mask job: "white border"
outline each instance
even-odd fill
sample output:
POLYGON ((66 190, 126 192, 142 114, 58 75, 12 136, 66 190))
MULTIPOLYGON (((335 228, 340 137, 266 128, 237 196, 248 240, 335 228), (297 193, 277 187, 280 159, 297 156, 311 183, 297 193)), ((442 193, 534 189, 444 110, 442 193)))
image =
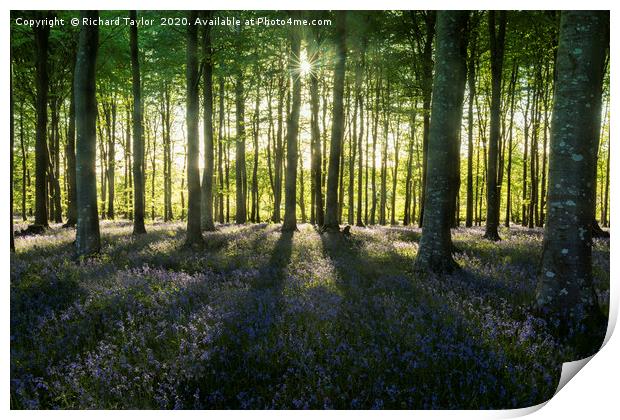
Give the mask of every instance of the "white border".
MULTIPOLYGON (((157 419, 170 416, 183 419, 207 416, 227 419, 250 416, 262 420, 294 417, 306 419, 318 416, 327 419, 356 419, 380 416, 391 418, 409 418, 413 416, 440 418, 468 418, 472 419, 516 417, 535 411, 531 416, 537 419, 561 418, 572 419, 612 419, 618 416, 618 387, 620 340, 612 335, 610 340, 598 354, 548 403, 528 409, 500 411, 384 411, 294 412, 226 411, 214 412, 121 411, 111 414, 123 418, 147 417, 157 419)), ((208 1, 192 1, 134 0, 130 6, 126 0, 91 1, 85 4, 84 0, 47 1, 23 0, 15 3, 3 3, 0 31, 2 46, 0 93, 9 91, 9 68, 7 64, 9 52, 9 15, 10 7, 18 9, 55 9, 76 10, 85 8, 126 10, 128 6, 138 9, 164 10, 197 9, 241 10, 248 9, 286 9, 315 10, 344 9, 349 10, 406 9, 611 9, 611 33, 612 61, 616 54, 618 32, 614 27, 616 20, 612 1, 538 1, 527 0, 503 2, 493 1, 456 1, 438 0, 434 1, 394 0, 371 1, 367 0, 329 0, 297 1, 271 0, 262 2, 245 0, 233 2, 220 0, 208 1)), ((10 357, 9 324, 9 248, 6 222, 0 222, 0 226, 4 225, 4 234, 0 236, 1 247, 5 250, 0 257, 1 281, 2 323, 0 337, 2 344, 0 396, 3 410, 9 412, 9 363, 10 357)), ((0 192, 2 199, 0 220, 9 220, 9 155, 6 151, 8 141, 9 119, 4 117, 0 119, 0 131, 4 149, 0 154, 0 167, 4 168, 5 173, 0 183, 0 192)), ((611 293, 610 302, 611 322, 616 323, 619 299, 617 274, 618 264, 612 245, 611 256, 611 293)), ((8 415, 17 418, 82 418, 86 413, 71 411, 54 412, 12 411, 8 415)), ((611 219, 615 220, 615 211, 619 204, 614 180, 611 184, 611 219)), ((618 151, 617 147, 612 147, 611 178, 616 180, 620 171, 616 166, 618 151)), ((9 112, 9 96, 5 92, 1 103, 1 115, 6 116, 9 112)), ((91 411, 87 414, 89 418, 108 418, 111 413, 104 411, 91 411)), ((611 98, 620 98, 616 83, 611 83, 611 98)), ((612 80, 616 80, 616 67, 613 61, 611 67, 612 80)), ((618 109, 612 99, 610 112, 613 117, 618 109)), ((611 137, 616 138, 616 125, 611 123, 611 137)))

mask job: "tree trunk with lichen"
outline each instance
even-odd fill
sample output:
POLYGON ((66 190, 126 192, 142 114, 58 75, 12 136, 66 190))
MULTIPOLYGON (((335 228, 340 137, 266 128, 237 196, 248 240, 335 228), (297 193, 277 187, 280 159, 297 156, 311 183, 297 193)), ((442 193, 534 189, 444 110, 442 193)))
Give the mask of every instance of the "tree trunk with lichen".
POLYGON ((608 43, 609 12, 566 11, 562 12, 557 63, 557 70, 550 143, 550 157, 548 188, 548 210, 536 300, 538 309, 556 328, 557 335, 574 349, 576 358, 586 357, 598 349, 605 333, 605 319, 601 313, 592 281, 592 216, 595 203, 594 191, 597 154, 600 130, 601 97, 603 78, 603 65, 608 43))
MULTIPOLYGON (((301 37, 299 30, 293 29, 291 35, 291 47, 289 59, 289 70, 293 76, 293 86, 291 112, 287 121, 287 161, 285 185, 285 211, 282 229, 283 232, 291 232, 297 230, 296 219, 296 198, 297 168, 298 158, 297 154, 298 146, 297 142, 301 101, 301 80, 296 65, 300 53, 301 37)), ((299 17, 299 12, 291 12, 291 17, 295 19, 299 17)))
POLYGON ((334 75, 333 106, 333 116, 330 151, 330 155, 328 171, 325 222, 323 226, 323 230, 332 231, 339 231, 338 215, 338 186, 341 150, 344 131, 344 108, 343 104, 346 51, 346 12, 340 10, 336 16, 336 51, 334 75))
MULTIPOLYGON (((76 245, 77 255, 84 256, 95 254, 100 251, 100 240, 96 180, 96 117, 97 113, 96 96, 96 65, 98 42, 98 26, 84 25, 80 28, 79 43, 75 71, 74 85, 76 117, 76 188, 77 212, 76 245)), ((98 11, 81 12, 81 18, 98 19, 98 11)))
POLYGON ((437 27, 436 58, 434 73, 432 108, 432 117, 430 127, 428 150, 428 175, 426 179, 426 199, 424 203, 424 218, 419 250, 414 265, 415 271, 423 273, 428 271, 439 272, 452 272, 457 266, 451 255, 452 247, 450 228, 454 206, 452 200, 452 174, 444 169, 454 166, 459 157, 458 144, 466 77, 466 52, 468 11, 446 11, 438 13, 437 27))
MULTIPOLYGON (((187 175, 188 197, 187 228, 186 245, 202 244, 203 240, 201 230, 201 193, 199 163, 199 137, 198 133, 199 127, 199 104, 198 85, 199 81, 198 62, 198 27, 190 23, 187 28, 186 83, 186 101, 187 141, 187 175)), ((189 13, 189 22, 195 22, 198 13, 193 11, 189 13)))
POLYGON ((493 241, 501 240, 498 233, 499 219, 499 200, 501 183, 498 182, 498 154, 500 135, 501 113, 500 114, 501 98, 502 74, 504 51, 504 45, 506 22, 506 11, 499 11, 499 18, 498 29, 496 26, 495 11, 489 11, 489 33, 491 56, 492 90, 491 95, 491 114, 489 144, 488 164, 487 175, 487 206, 486 225, 484 238, 493 241))

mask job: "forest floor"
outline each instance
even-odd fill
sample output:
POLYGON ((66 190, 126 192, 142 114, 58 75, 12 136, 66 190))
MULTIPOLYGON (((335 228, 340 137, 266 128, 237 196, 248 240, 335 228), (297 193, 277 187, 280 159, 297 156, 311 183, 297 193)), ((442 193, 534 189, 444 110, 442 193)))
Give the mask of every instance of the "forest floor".
MULTIPOLYGON (((542 320, 530 314, 543 231, 514 228, 500 231, 504 240, 495 244, 481 239, 484 230, 459 228, 453 231, 457 261, 464 269, 451 276, 416 277, 411 271, 421 230, 402 227, 353 228, 351 237, 318 233, 311 225, 301 225, 298 234, 281 234, 277 225, 220 226, 217 232, 205 233, 206 245, 201 249, 184 248, 185 223, 147 224, 147 235, 132 237, 130 221, 102 222, 102 255, 80 262, 73 257, 74 230, 55 226, 43 235, 16 238, 16 253, 11 255, 11 408, 513 408, 537 404, 551 398, 559 380, 562 356, 542 320)), ((593 255, 595 283, 604 311, 609 309, 609 240, 596 240, 593 255)))

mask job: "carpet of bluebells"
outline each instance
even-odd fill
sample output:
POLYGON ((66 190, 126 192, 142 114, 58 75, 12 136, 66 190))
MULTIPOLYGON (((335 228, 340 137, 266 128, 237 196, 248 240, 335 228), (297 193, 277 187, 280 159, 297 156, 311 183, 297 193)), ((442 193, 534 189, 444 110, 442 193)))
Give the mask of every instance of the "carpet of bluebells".
MULTIPOLYGON (((516 408, 540 403, 552 397, 559 379, 563 354, 546 330, 545 322, 530 313, 543 232, 518 228, 503 230, 500 244, 484 241, 480 228, 454 229, 455 259, 464 269, 451 276, 417 278, 411 271, 421 230, 402 227, 353 228, 351 237, 318 233, 311 225, 302 225, 295 235, 280 233, 277 225, 220 226, 216 232, 205 233, 206 246, 196 249, 184 247, 185 227, 183 223, 147 225, 147 235, 132 236, 130 222, 102 222, 102 255, 85 261, 74 258, 74 230, 54 226, 43 235, 16 238, 17 252, 11 256, 11 408, 178 408, 516 408)), ((603 310, 609 311, 609 240, 596 240, 593 258, 596 287, 603 310)))

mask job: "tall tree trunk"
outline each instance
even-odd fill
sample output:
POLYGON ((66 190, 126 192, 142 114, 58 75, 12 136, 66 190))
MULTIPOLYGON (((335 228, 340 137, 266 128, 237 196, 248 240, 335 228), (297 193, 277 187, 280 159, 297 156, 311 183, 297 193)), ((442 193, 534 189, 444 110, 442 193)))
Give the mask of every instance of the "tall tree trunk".
POLYGON ((474 118, 473 112, 476 93, 476 69, 477 47, 477 33, 473 27, 470 42, 470 47, 468 65, 468 75, 467 75, 469 95, 468 108, 468 144, 467 167, 467 176, 466 219, 465 223, 466 227, 472 227, 474 214, 473 172, 473 165, 474 145, 473 140, 474 118))
POLYGON ((280 75, 278 82, 278 96, 277 119, 277 130, 275 146, 275 158, 274 183, 275 187, 274 192, 274 211, 272 221, 275 223, 279 223, 281 219, 281 210, 282 176, 283 148, 283 118, 284 96, 286 92, 286 85, 284 76, 280 75))
POLYGON ((246 207, 245 182, 244 178, 245 174, 245 130, 244 113, 245 107, 244 100, 243 72, 243 68, 238 68, 236 77, 235 86, 236 118, 236 129, 237 133, 236 144, 235 169, 236 201, 236 211, 235 220, 237 224, 242 224, 246 223, 247 217, 246 207))
POLYGON ((358 82, 357 70, 356 68, 355 87, 353 102, 354 100, 352 119, 351 123, 352 127, 349 131, 349 141, 348 190, 348 203, 347 222, 350 226, 354 224, 354 207, 355 199, 354 201, 355 167, 355 163, 357 148, 357 138, 358 134, 357 130, 358 118, 358 95, 359 87, 357 86, 358 82))
POLYGON ((512 206, 511 192, 512 182, 512 161, 513 139, 513 133, 514 113, 516 84, 518 79, 518 65, 514 62, 511 77, 511 85, 510 92, 511 90, 510 103, 510 116, 508 136, 509 137, 508 150, 507 179, 507 192, 506 207, 505 226, 508 227, 510 226, 512 206))
POLYGON ((358 66, 356 69, 356 98, 359 110, 359 136, 357 140, 358 154, 357 192, 357 211, 356 226, 363 227, 364 224, 362 216, 363 212, 362 205, 363 171, 363 153, 364 125, 364 104, 362 90, 361 86, 362 82, 363 73, 366 67, 365 58, 368 40, 367 36, 363 36, 361 56, 358 66))
MULTIPOLYGON (((313 193, 314 201, 314 205, 315 223, 319 226, 324 225, 324 217, 322 187, 322 162, 321 135, 319 125, 319 84, 318 75, 315 70, 310 73, 310 88, 311 122, 311 135, 312 151, 311 170, 314 187, 313 193)), ((320 54, 318 34, 316 30, 312 30, 308 40, 309 50, 310 55, 316 60, 320 60, 320 54)))
POLYGON ((116 97, 115 94, 111 101, 110 107, 111 115, 111 120, 110 131, 108 134, 109 143, 108 144, 108 200, 107 219, 114 219, 115 215, 114 210, 115 186, 115 164, 116 166, 115 158, 116 128, 116 97))
POLYGON ((524 119, 524 147, 523 156, 522 179, 522 212, 521 223, 523 227, 527 226, 527 173, 528 151, 529 129, 528 116, 530 107, 530 103, 531 99, 530 89, 528 89, 526 103, 526 107, 523 113, 524 119))
POLYGON ((68 197, 67 214, 67 220, 64 226, 67 227, 72 227, 76 225, 77 221, 76 181, 76 162, 75 139, 75 102, 74 77, 74 70, 71 74, 72 79, 70 93, 70 99, 68 123, 66 148, 65 151, 67 162, 67 170, 66 177, 68 182, 67 199, 68 197))
POLYGON ((339 232, 338 213, 338 180, 341 151, 341 147, 343 142, 344 128, 344 114, 343 105, 346 51, 346 21, 347 13, 344 11, 338 11, 336 15, 335 41, 336 47, 334 75, 333 106, 333 114, 327 186, 327 197, 325 217, 324 230, 339 232))
POLYGON ((24 128, 23 124, 24 116, 24 108, 23 101, 20 101, 19 122, 19 135, 20 139, 21 159, 22 174, 21 191, 21 212, 23 221, 27 221, 26 200, 28 181, 27 155, 26 150, 24 139, 24 128))
MULTIPOLYGON (((291 47, 289 59, 289 70, 293 78, 292 107, 287 123, 287 161, 285 187, 285 213, 282 228, 282 232, 291 232, 297 230, 296 221, 296 183, 298 154, 297 147, 297 140, 299 124, 299 119, 301 99, 301 77, 297 74, 298 70, 295 64, 299 61, 301 36, 300 32, 296 29, 292 29, 291 34, 291 47)), ((299 12, 295 11, 290 13, 291 17, 295 19, 299 17, 299 12)))
POLYGON ((538 193, 538 176, 537 172, 538 148, 537 140, 539 117, 539 106, 540 80, 537 76, 534 91, 534 97, 532 109, 532 127, 530 145, 530 200, 528 208, 528 228, 532 229, 535 225, 535 219, 538 216, 535 210, 538 193))
POLYGON ((425 208, 427 178, 428 164, 428 147, 430 128, 431 101, 433 86, 433 40, 435 36, 436 11, 426 11, 424 16, 426 28, 426 38, 425 36, 422 57, 422 79, 423 113, 423 135, 422 180, 422 192, 420 198, 420 208, 419 227, 423 227, 423 220, 425 208))
MULTIPOLYGON (((203 64, 202 68, 203 86, 203 113, 204 135, 204 167, 202 183, 201 208, 202 214, 201 221, 202 229, 209 231, 215 230, 213 218, 213 182, 214 160, 213 117, 213 70, 212 51, 211 28, 208 24, 203 27, 202 40, 203 64)), ((213 11, 204 11, 203 18, 208 22, 213 15, 213 11)))
POLYGON ((452 186, 452 175, 445 169, 454 166, 459 157, 458 140, 462 116, 462 109, 466 77, 466 56, 468 11, 439 11, 437 22, 436 56, 434 74, 432 110, 433 117, 429 133, 428 164, 428 173, 426 189, 427 197, 424 204, 426 208, 419 250, 413 268, 418 272, 425 273, 429 271, 440 272, 450 272, 458 267, 451 254, 452 246, 450 226, 453 215, 452 186))
POLYGON ((219 111, 218 116, 219 120, 218 129, 218 178, 219 184, 218 201, 219 207, 218 216, 218 220, 220 224, 224 223, 224 183, 223 164, 224 120, 224 105, 225 85, 224 78, 220 75, 219 82, 219 111))
MULTIPOLYGON (((394 160, 392 182, 391 210, 391 217, 390 221, 391 225, 397 225, 396 210, 397 184, 398 178, 399 156, 400 125, 400 112, 397 116, 396 128, 394 138, 394 160)), ((400 104, 398 104, 398 109, 400 109, 400 104)))
MULTIPOLYGON (((10 61, 10 130, 10 203, 10 210, 9 214, 10 220, 10 250, 14 252, 15 250, 13 219, 13 181, 14 159, 14 109, 13 86, 13 64, 11 59, 10 61)), ((22 177, 22 184, 24 180, 22 177)))
POLYGON ((144 145, 142 129, 142 104, 140 78, 137 23, 137 15, 136 11, 129 11, 129 18, 133 24, 130 27, 130 39, 131 61, 132 74, 133 108, 133 170, 134 192, 134 213, 133 234, 139 234, 146 233, 144 222, 144 145))
POLYGON ((50 188, 50 218, 53 218, 55 223, 62 223, 62 212, 61 189, 59 180, 60 176, 59 126, 60 112, 60 100, 57 93, 54 93, 50 102, 51 118, 49 144, 49 149, 52 153, 48 153, 49 162, 48 163, 48 173, 50 188))
MULTIPOLYGON (((96 117, 97 113, 96 94, 96 66, 98 43, 98 25, 85 25, 80 27, 78 50, 75 70, 74 83, 76 118, 76 193, 78 214, 77 215, 76 246, 78 255, 85 256, 100 252, 100 237, 97 202, 96 173, 96 117)), ((98 11, 82 11, 80 20, 85 18, 98 19, 98 11)))
POLYGON ((488 15, 489 34, 491 57, 491 73, 492 81, 491 104, 491 115, 489 145, 488 165, 487 172, 487 209, 486 226, 484 238, 494 241, 501 240, 498 233, 499 219, 499 190, 500 186, 498 182, 498 146, 500 139, 500 134, 501 116, 500 112, 501 100, 501 89, 506 21, 506 11, 500 11, 498 29, 496 26, 495 11, 491 10, 488 15))
POLYGON ((227 106, 227 137, 226 148, 225 161, 226 195, 226 223, 230 223, 230 148, 231 144, 230 139, 230 106, 227 106))
POLYGON ((545 69, 545 81, 543 103, 544 112, 543 121, 543 138, 541 180, 541 185, 540 204, 539 209, 540 213, 538 226, 542 228, 545 217, 546 195, 547 156, 547 152, 549 121, 549 110, 550 86, 552 82, 549 77, 549 68, 547 63, 545 69))
POLYGON ((379 115, 379 111, 381 88, 382 79, 380 74, 376 84, 376 92, 374 104, 373 136, 372 147, 372 168, 371 177, 372 199, 370 218, 370 224, 373 225, 375 224, 376 209, 377 201, 376 174, 376 154, 378 134, 379 115))
POLYGON ((551 155, 549 171, 549 206, 545 231, 539 279, 536 295, 538 307, 549 319, 560 321, 557 331, 559 337, 571 345, 575 352, 575 358, 583 358, 598 350, 605 334, 606 321, 600 310, 592 281, 592 219, 595 204, 594 187, 596 179, 597 155, 600 132, 601 100, 603 77, 603 65, 608 45, 609 12, 562 11, 559 46, 557 56, 557 71, 551 134, 551 155))
POLYGON ((405 186, 405 205, 403 221, 403 225, 407 226, 414 221, 415 215, 412 215, 411 209, 412 199, 415 195, 413 180, 414 142, 415 144, 415 130, 416 114, 417 102, 414 100, 410 117, 410 136, 407 153, 407 170, 405 186))
MULTIPOLYGON (((43 227, 48 227, 47 191, 46 184, 47 180, 46 175, 48 164, 47 135, 47 107, 49 83, 48 68, 47 64, 48 56, 49 34, 50 30, 48 25, 42 25, 34 28, 35 46, 36 97, 36 131, 35 154, 35 219, 34 224, 43 227)), ((40 18, 44 18, 42 12, 38 12, 40 18)))
MULTIPOLYGON (((254 154, 252 174, 251 189, 252 202, 251 211, 251 221, 254 222, 260 223, 259 200, 258 174, 259 154, 259 140, 260 118, 260 79, 257 79, 256 84, 256 89, 255 106, 253 120, 253 142, 254 154)), ((260 70, 257 68, 256 74, 260 75, 260 70)))
POLYGON ((199 137, 198 133, 199 117, 199 93, 198 54, 198 28, 193 23, 198 16, 198 12, 192 11, 187 14, 190 22, 187 28, 186 83, 186 105, 187 143, 187 174, 188 196, 187 229, 186 245, 202 244, 203 240, 201 230, 201 195, 199 161, 199 137))
POLYGON ((383 100, 383 122, 384 126, 383 128, 384 140, 381 161, 381 193, 379 213, 379 225, 386 225, 387 183, 387 165, 388 143, 389 120, 390 116, 390 81, 388 78, 383 100))

